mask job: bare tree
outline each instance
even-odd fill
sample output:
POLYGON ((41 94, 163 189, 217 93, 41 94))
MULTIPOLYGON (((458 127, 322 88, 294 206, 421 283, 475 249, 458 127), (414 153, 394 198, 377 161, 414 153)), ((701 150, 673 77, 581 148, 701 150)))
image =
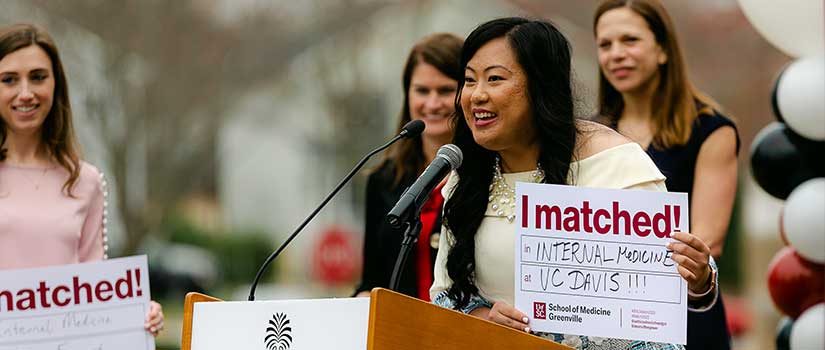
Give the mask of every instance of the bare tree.
POLYGON ((216 138, 229 110, 241 96, 280 75, 295 56, 326 37, 330 33, 358 22, 360 18, 384 7, 386 3, 357 1, 321 2, 309 7, 312 24, 296 32, 294 19, 271 11, 249 11, 242 19, 231 22, 218 22, 209 1, 165 1, 161 0, 121 1, 78 0, 67 2, 39 0, 34 3, 51 15, 64 19, 99 36, 105 45, 104 71, 111 88, 111 95, 85 101, 99 123, 110 166, 114 174, 118 201, 126 232, 125 253, 132 253, 146 234, 157 230, 164 218, 181 199, 193 194, 216 196, 216 138), (111 101, 106 99, 115 96, 123 116, 112 115, 111 101))

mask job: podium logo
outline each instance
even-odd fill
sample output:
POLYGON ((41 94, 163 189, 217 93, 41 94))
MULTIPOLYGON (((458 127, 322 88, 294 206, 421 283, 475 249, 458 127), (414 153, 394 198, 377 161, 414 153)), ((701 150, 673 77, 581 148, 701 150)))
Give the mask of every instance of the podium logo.
POLYGON ((546 303, 540 302, 534 302, 533 305, 534 317, 532 318, 537 319, 542 319, 542 320, 546 319, 546 303))
POLYGON ((269 326, 266 329, 266 334, 264 341, 267 350, 286 350, 290 349, 293 339, 291 333, 293 328, 290 326, 290 322, 285 313, 278 313, 273 315, 272 319, 268 321, 269 326))

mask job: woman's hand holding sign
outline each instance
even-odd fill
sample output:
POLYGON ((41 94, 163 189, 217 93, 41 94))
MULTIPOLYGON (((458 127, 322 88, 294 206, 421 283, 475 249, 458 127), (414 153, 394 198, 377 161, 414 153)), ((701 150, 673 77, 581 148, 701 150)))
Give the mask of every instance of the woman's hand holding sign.
POLYGON ((697 236, 681 232, 674 232, 671 237, 679 242, 672 242, 667 245, 668 249, 673 250, 672 260, 678 264, 677 268, 679 273, 688 283, 688 287, 690 291, 696 294, 705 294, 709 289, 711 285, 712 270, 709 264, 710 248, 697 236))
POLYGON ((528 325, 529 320, 526 315, 508 303, 502 301, 498 301, 493 304, 492 308, 483 307, 479 307, 473 310, 470 314, 483 319, 512 328, 530 333, 528 325))
POLYGON ((150 332, 153 336, 157 336, 160 331, 164 329, 164 317, 161 304, 151 300, 150 305, 150 309, 146 317, 144 326, 147 331, 150 332))

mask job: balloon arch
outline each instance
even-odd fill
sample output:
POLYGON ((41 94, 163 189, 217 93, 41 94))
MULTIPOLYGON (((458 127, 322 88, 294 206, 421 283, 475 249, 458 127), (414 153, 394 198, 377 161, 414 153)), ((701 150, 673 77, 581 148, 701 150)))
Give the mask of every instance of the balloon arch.
POLYGON ((777 48, 796 59, 781 71, 775 83, 771 102, 778 121, 769 124, 755 137, 750 154, 752 174, 758 184, 769 194, 785 201, 780 217, 780 235, 786 246, 775 255, 769 267, 768 288, 774 304, 785 316, 777 327, 776 349, 825 349, 825 217, 825 21, 823 0, 738 0, 743 12, 758 32, 777 48))

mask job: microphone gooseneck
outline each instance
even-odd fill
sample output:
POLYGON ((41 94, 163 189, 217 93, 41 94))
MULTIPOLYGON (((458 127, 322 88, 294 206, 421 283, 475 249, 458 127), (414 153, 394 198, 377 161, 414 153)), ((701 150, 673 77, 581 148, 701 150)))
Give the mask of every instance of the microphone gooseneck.
POLYGON ((260 268, 250 288, 249 301, 254 301, 256 288, 259 282, 267 268, 274 260, 289 244, 301 231, 340 190, 371 157, 387 148, 394 143, 403 138, 412 138, 421 134, 425 127, 424 121, 419 120, 414 120, 409 122, 404 126, 399 134, 383 145, 375 149, 362 158, 340 183, 331 191, 321 203, 297 228, 278 249, 267 258, 260 268))

